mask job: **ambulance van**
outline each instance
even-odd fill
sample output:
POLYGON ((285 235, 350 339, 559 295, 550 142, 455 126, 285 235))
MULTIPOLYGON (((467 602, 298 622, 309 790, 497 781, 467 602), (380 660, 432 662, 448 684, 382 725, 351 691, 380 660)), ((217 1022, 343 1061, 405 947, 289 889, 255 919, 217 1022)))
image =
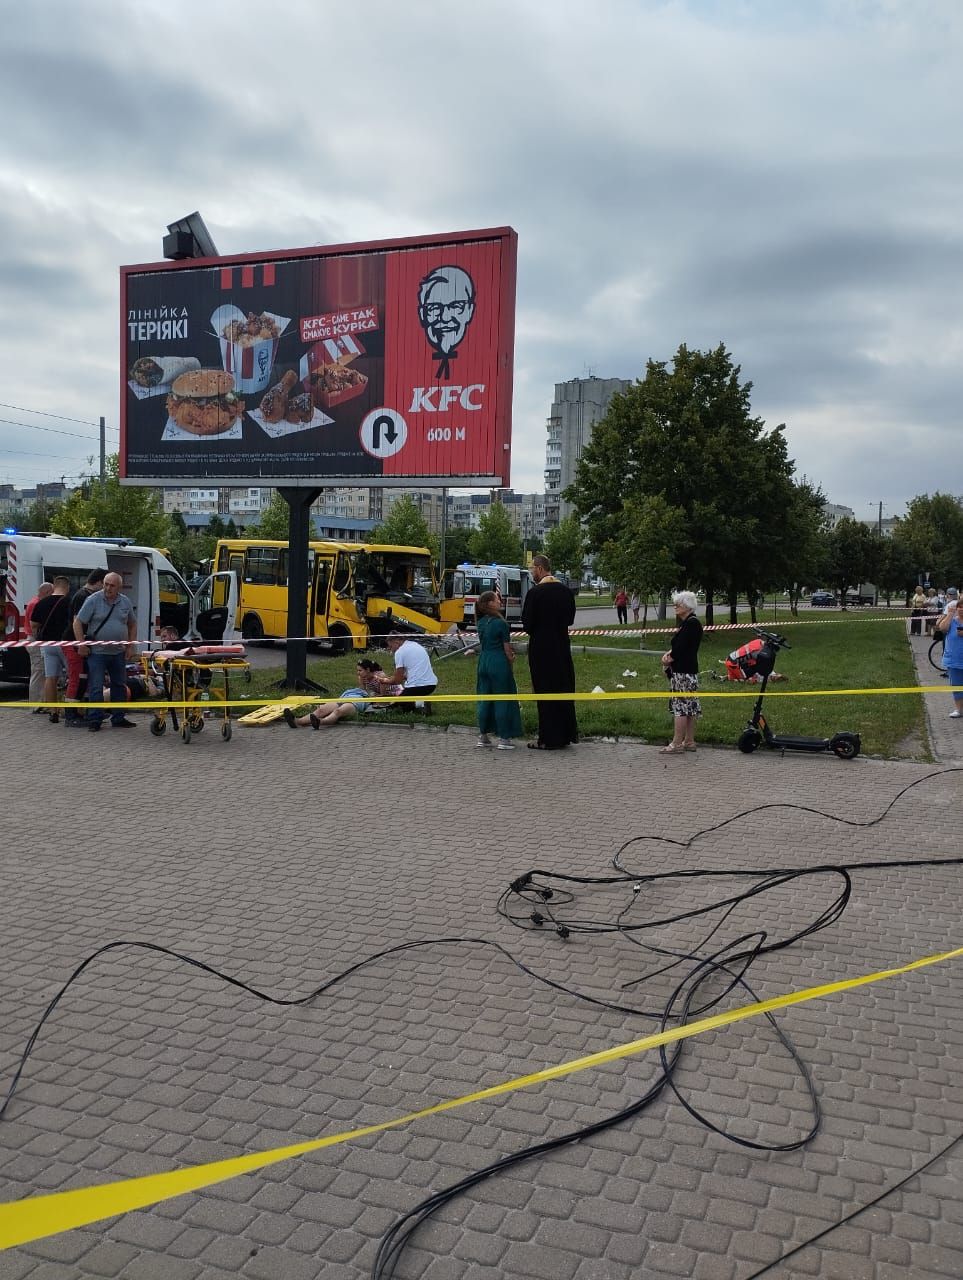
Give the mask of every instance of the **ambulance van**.
POLYGON ((23 642, 30 639, 25 627, 24 612, 27 604, 36 594, 41 584, 61 574, 69 578, 72 592, 82 586, 91 571, 98 568, 121 574, 122 592, 130 598, 137 616, 137 640, 146 644, 155 641, 162 626, 174 626, 184 639, 214 643, 233 640, 238 591, 233 573, 213 573, 193 592, 165 555, 157 549, 134 545, 123 539, 104 540, 4 532, 0 534, 0 681, 25 682, 29 681, 29 657, 23 642))

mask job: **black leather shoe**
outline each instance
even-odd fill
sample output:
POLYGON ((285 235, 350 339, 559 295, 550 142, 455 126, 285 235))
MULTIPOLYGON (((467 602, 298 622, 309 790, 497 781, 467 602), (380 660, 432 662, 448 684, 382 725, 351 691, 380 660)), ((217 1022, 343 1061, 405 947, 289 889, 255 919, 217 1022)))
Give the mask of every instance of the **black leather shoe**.
POLYGON ((101 722, 95 722, 97 723, 92 723, 87 726, 89 732, 99 732, 101 728, 101 722))
POLYGON ((135 722, 125 718, 121 720, 112 722, 112 727, 117 728, 128 728, 137 727, 135 722))

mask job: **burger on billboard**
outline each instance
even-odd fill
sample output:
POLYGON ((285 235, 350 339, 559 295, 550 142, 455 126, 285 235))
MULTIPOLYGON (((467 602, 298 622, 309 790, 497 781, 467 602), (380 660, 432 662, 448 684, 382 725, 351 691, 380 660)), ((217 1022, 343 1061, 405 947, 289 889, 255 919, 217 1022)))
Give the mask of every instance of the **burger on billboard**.
POLYGON ((516 236, 508 227, 436 237, 284 251, 265 255, 156 263, 122 268, 121 479, 130 484, 179 483, 187 479, 209 483, 340 484, 390 485, 428 482, 488 486, 509 484, 516 236))

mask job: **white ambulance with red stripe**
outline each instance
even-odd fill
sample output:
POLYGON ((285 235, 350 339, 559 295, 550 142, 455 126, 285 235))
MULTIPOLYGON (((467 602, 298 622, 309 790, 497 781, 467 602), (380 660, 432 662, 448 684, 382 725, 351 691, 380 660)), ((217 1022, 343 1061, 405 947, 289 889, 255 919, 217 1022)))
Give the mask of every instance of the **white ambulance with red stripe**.
POLYGON ((486 591, 496 591, 501 597, 503 614, 510 627, 521 628, 522 605, 531 583, 530 571, 526 568, 499 564, 464 564, 458 565, 454 573, 455 595, 464 594, 464 626, 471 627, 475 625, 475 605, 479 596, 486 591))
POLYGON ((160 550, 135 545, 124 539, 67 538, 51 534, 22 534, 7 529, 0 534, 0 681, 27 682, 30 674, 24 613, 27 603, 35 596, 42 583, 62 574, 70 579, 72 591, 80 588, 94 568, 121 574, 123 593, 129 597, 137 614, 137 640, 145 643, 155 641, 162 626, 175 626, 182 638, 215 642, 233 639, 237 601, 236 579, 232 572, 213 574, 192 592, 179 572, 160 550))

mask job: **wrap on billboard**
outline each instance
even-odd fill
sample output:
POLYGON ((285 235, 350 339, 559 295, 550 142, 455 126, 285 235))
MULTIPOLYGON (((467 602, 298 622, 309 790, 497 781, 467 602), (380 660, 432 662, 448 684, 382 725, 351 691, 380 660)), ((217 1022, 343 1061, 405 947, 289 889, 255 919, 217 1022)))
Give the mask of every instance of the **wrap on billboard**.
POLYGON ((453 485, 507 486, 510 482, 511 405, 517 236, 509 227, 441 236, 121 268, 121 480, 134 485, 184 482, 390 485, 443 481, 453 485))

